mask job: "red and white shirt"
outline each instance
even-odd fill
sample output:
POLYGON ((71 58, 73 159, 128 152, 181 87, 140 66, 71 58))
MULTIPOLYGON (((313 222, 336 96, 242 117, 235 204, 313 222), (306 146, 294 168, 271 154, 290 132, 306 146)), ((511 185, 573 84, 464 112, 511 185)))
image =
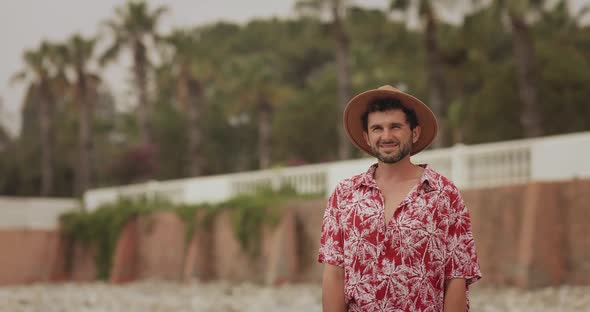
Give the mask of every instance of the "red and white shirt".
POLYGON ((426 165, 422 165, 425 169, 419 182, 402 201, 389 222, 385 225, 384 198, 374 179, 375 163, 367 172, 342 181, 331 196, 324 214, 318 262, 344 267, 345 278, 344 292, 349 311, 443 311, 445 281, 454 278, 465 278, 468 285, 481 278, 468 212, 456 186, 449 180, 426 165))

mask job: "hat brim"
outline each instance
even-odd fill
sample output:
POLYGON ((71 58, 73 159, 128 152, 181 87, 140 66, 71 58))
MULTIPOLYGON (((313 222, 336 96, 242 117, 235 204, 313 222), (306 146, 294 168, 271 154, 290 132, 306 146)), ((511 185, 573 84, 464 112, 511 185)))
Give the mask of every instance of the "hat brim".
POLYGON ((381 89, 373 89, 362 93, 354 97, 347 105, 344 111, 343 118, 343 123, 347 133, 352 143, 357 147, 370 155, 375 156, 363 135, 362 114, 367 111, 368 105, 374 101, 380 99, 387 99, 391 98, 400 100, 403 106, 415 110, 421 131, 419 138, 412 146, 411 155, 415 155, 429 146, 434 140, 437 134, 438 128, 438 124, 435 115, 429 107, 417 98, 403 92, 397 90, 381 89))

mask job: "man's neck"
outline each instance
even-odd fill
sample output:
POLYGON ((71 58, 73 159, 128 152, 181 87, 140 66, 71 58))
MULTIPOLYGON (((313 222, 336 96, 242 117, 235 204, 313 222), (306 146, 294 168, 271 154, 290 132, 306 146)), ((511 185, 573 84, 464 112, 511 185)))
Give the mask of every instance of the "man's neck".
POLYGON ((418 178, 420 177, 424 169, 415 165, 410 162, 410 157, 406 156, 405 158, 397 162, 392 164, 388 164, 381 161, 378 162, 378 166, 375 172, 374 178, 378 181, 386 181, 390 183, 402 182, 418 178))

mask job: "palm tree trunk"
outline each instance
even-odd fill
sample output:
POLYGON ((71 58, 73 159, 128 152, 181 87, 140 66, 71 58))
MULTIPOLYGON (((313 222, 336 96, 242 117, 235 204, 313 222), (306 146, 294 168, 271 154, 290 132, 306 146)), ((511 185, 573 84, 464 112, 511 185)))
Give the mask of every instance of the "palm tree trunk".
POLYGON ((91 181, 91 174, 90 159, 92 151, 92 147, 91 132, 93 104, 88 94, 88 87, 84 72, 80 69, 78 69, 78 80, 76 94, 78 104, 79 122, 78 152, 79 158, 77 179, 76 188, 76 195, 81 196, 90 187, 91 181))
POLYGON ((140 142, 144 145, 149 145, 152 143, 151 122, 151 106, 148 99, 147 73, 146 69, 148 65, 147 63, 146 50, 145 46, 139 40, 134 43, 134 67, 136 90, 138 92, 137 97, 138 123, 140 135, 140 142))
POLYGON ((259 107, 258 114, 258 142, 259 164, 259 169, 265 169, 270 167, 271 159, 271 134, 272 110, 271 106, 267 102, 263 102, 259 107))
MULTIPOLYGON (((338 71, 338 83, 339 113, 342 114, 350 98, 351 90, 351 83, 349 57, 350 53, 349 40, 343 26, 341 13, 342 7, 341 0, 332 0, 332 16, 333 20, 332 24, 333 28, 335 43, 335 54, 338 71)), ((350 158, 351 152, 351 146, 343 126, 339 126, 339 132, 338 157, 342 160, 350 158)), ((339 118, 341 124, 343 118, 339 118)))
POLYGON ((42 79, 41 84, 41 98, 39 112, 40 133, 41 147, 41 185, 40 196, 50 196, 53 191, 53 177, 54 173, 53 166, 53 131, 52 127, 53 115, 53 96, 50 89, 49 83, 46 79, 42 79))
POLYGON ((203 158, 201 146, 202 142, 201 124, 201 109, 203 106, 203 95, 201 83, 196 79, 192 78, 187 81, 189 90, 190 90, 189 97, 190 102, 187 106, 188 128, 188 149, 190 159, 189 166, 189 171, 192 176, 198 176, 202 174, 203 162, 203 158))
POLYGON ((534 47, 532 38, 529 27, 521 16, 510 14, 510 22, 513 33, 512 39, 514 52, 518 73, 519 93, 523 106, 520 119, 523 129, 525 137, 535 137, 543 134, 539 109, 538 94, 535 76, 536 72, 534 62, 534 47))
POLYGON ((179 76, 177 95, 180 105, 180 111, 185 112, 185 123, 188 130, 188 150, 189 158, 186 169, 190 176, 198 176, 202 174, 202 158, 201 145, 202 137, 200 121, 201 121, 201 111, 202 89, 199 81, 193 77, 187 64, 183 64, 179 76))
POLYGON ((430 6, 426 13, 426 17, 425 42, 427 62, 426 63, 427 67, 426 71, 428 78, 429 101, 429 105, 436 115, 439 123, 438 138, 433 144, 434 147, 439 147, 448 146, 447 116, 448 100, 447 89, 444 77, 444 69, 441 54, 436 36, 437 26, 434 14, 430 6))

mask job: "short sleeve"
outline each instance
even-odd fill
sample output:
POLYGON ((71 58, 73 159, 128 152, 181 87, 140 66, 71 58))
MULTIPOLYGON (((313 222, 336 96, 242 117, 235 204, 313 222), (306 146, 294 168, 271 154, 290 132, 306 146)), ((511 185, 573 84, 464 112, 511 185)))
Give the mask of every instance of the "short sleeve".
POLYGON ((475 243, 471 228, 471 223, 469 213, 457 189, 455 189, 450 195, 449 223, 447 239, 447 255, 445 261, 445 280, 456 278, 461 278, 465 279, 468 286, 481 278, 481 274, 477 256, 475 243))
POLYGON ((318 262, 342 267, 344 262, 343 251, 343 238, 338 206, 338 186, 329 199, 325 210, 322 224, 322 228, 320 240, 320 246, 318 258, 318 262))

